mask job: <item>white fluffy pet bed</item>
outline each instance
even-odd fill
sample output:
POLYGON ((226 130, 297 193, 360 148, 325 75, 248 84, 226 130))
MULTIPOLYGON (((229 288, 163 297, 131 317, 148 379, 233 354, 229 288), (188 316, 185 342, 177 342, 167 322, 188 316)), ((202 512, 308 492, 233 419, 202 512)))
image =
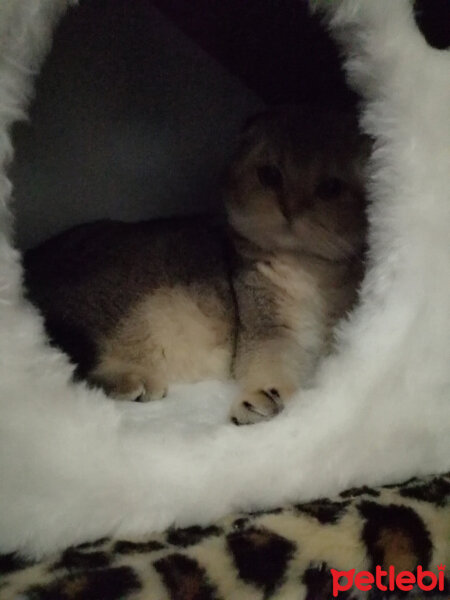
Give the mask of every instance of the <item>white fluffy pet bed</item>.
POLYGON ((443 472, 450 468, 450 139, 450 54, 428 46, 416 27, 409 0, 322 0, 316 3, 328 11, 330 30, 345 49, 347 77, 364 99, 362 127, 377 139, 371 165, 370 262, 358 309, 340 330, 338 352, 323 365, 316 389, 305 392, 285 412, 269 423, 237 429, 225 420, 232 387, 210 383, 174 389, 168 399, 148 405, 120 405, 82 385, 70 383, 72 368, 64 356, 47 345, 42 322, 36 311, 22 298, 20 256, 11 243, 11 186, 4 171, 13 156, 9 132, 13 122, 23 116, 37 70, 48 48, 52 29, 69 3, 63 0, 1 0, 0 13, 0 551, 19 549, 36 555, 108 534, 127 536, 163 529, 171 524, 205 523, 232 510, 260 508, 332 494, 354 485, 374 485, 401 480, 414 475, 443 472))

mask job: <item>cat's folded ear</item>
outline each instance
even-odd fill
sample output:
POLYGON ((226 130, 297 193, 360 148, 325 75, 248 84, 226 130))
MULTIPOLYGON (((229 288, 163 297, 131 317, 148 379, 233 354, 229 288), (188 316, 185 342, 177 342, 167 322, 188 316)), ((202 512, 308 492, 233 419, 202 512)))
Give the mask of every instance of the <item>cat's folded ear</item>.
POLYGON ((288 126, 292 123, 299 122, 306 109, 306 105, 292 104, 284 104, 268 107, 268 108, 248 117, 244 122, 241 131, 241 137, 244 139, 252 139, 268 133, 270 134, 279 129, 288 126))
POLYGON ((263 136, 267 132, 268 124, 274 120, 276 109, 268 109, 247 117, 242 126, 240 133, 241 142, 253 141, 263 136))
MULTIPOLYGON (((282 124, 293 107, 288 107, 284 105, 279 105, 268 108, 250 116, 245 120, 241 129, 241 133, 240 137, 242 142, 251 144, 258 141, 262 138, 272 135, 282 124)), ((300 108, 296 107, 297 113, 300 108)))
POLYGON ((238 143, 235 156, 238 161, 248 152, 253 148, 269 138, 278 112, 276 108, 268 108, 267 110, 263 110, 246 118, 242 125, 238 139, 238 143))
POLYGON ((280 104, 282 105, 273 106, 259 112, 248 117, 244 122, 241 131, 244 136, 253 133, 258 133, 265 130, 275 122, 278 122, 282 118, 286 118, 293 114, 299 115, 302 111, 300 104, 299 105, 280 104))
POLYGON ((241 129, 241 133, 244 135, 252 131, 257 130, 262 126, 265 126, 269 120, 272 120, 274 115, 277 111, 274 109, 266 109, 268 110, 261 111, 246 118, 241 129))

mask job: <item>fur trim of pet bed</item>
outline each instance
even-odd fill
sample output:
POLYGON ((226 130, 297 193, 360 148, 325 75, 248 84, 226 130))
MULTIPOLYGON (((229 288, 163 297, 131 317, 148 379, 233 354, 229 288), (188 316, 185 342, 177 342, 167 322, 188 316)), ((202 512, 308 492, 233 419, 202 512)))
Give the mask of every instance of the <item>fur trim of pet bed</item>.
POLYGON ((37 555, 106 535, 139 535, 171 525, 204 524, 231 511, 264 508, 335 493, 349 486, 384 484, 416 475, 443 472, 450 468, 450 260, 449 138, 446 124, 450 121, 449 52, 430 49, 416 27, 409 0, 321 0, 313 3, 327 11, 330 30, 345 50, 348 79, 364 98, 361 124, 376 140, 371 166, 370 261, 358 308, 339 332, 338 353, 323 364, 316 389, 303 393, 274 421, 247 428, 232 427, 225 418, 233 387, 209 383, 175 389, 166 400, 143 407, 116 405, 100 393, 70 382, 72 368, 64 356, 47 345, 40 316, 23 298, 19 254, 11 244, 11 187, 5 172, 12 155, 10 125, 22 116, 32 89, 33 79, 47 49, 54 24, 68 6, 64 0, 3 0, 0 7, 0 548, 5 552, 17 549, 37 555))
MULTIPOLYGON (((352 488, 331 499, 323 499, 261 512, 231 514, 205 527, 170 528, 164 532, 134 539, 102 539, 72 547, 38 562, 16 555, 0 555, 0 597, 5 598, 29 598, 33 600, 84 600, 90 598, 105 600, 243 600, 330 600, 334 597, 332 568, 341 571, 374 571, 378 564, 386 573, 391 566, 396 574, 403 570, 415 571, 417 565, 438 574, 437 566, 450 564, 450 473, 446 476, 411 480, 398 486, 352 488)), ((351 590, 338 593, 339 600, 368 600, 385 597, 375 584, 366 591, 357 590, 355 573, 351 590)), ((424 596, 417 583, 406 596, 410 598, 444 599, 449 597, 450 581, 448 577, 424 596)), ((398 589, 389 595, 389 600, 405 599, 405 592, 398 589)), ((380 580, 383 588, 387 584, 385 576, 380 580)))

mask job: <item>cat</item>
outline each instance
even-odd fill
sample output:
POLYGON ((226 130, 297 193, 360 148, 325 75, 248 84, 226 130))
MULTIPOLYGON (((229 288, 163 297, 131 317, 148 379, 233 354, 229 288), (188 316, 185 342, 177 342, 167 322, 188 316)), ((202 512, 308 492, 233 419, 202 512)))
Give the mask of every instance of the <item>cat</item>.
POLYGON ((364 168, 370 143, 358 130, 354 116, 310 107, 275 107, 250 119, 244 128, 239 145, 230 166, 224 192, 225 220, 218 215, 164 219, 135 223, 103 221, 77 226, 24 253, 25 286, 30 300, 41 310, 51 341, 65 351, 75 363, 78 376, 101 388, 113 398, 128 400, 150 400, 164 397, 170 383, 235 378, 240 390, 232 404, 229 417, 236 424, 249 424, 268 419, 279 413, 296 391, 311 382, 318 360, 332 349, 334 324, 353 307, 362 273, 366 226, 364 168))

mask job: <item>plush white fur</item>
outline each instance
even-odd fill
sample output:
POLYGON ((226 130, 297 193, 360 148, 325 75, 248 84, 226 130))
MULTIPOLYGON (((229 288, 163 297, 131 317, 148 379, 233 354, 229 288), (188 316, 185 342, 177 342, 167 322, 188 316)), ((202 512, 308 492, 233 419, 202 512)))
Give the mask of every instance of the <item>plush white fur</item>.
POLYGON ((19 257, 9 244, 8 207, 11 189, 3 171, 12 152, 7 130, 26 102, 33 72, 43 58, 52 25, 67 3, 62 0, 1 0, 0 9, 0 333, 0 547, 4 552, 19 548, 35 555, 106 534, 141 534, 176 523, 203 523, 236 509, 267 507, 280 503, 331 494, 351 485, 381 483, 450 469, 450 206, 449 189, 450 55, 428 47, 415 27, 409 0, 320 0, 329 13, 331 31, 341 40, 348 57, 346 66, 351 82, 365 96, 363 127, 378 137, 372 165, 371 264, 363 288, 361 305, 341 330, 339 352, 322 367, 317 388, 304 394, 273 422, 240 429, 226 423, 225 417, 232 390, 213 382, 174 390, 168 399, 145 406, 120 405, 69 381, 71 369, 62 355, 46 346, 40 317, 21 298, 19 257))

